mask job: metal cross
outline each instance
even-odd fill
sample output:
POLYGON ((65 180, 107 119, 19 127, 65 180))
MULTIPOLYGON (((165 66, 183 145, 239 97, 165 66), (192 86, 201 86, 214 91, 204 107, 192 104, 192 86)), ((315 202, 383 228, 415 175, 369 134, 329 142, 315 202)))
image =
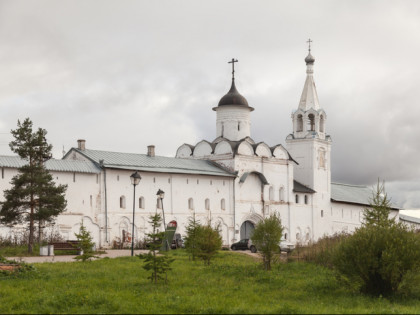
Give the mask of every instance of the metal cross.
POLYGON ((236 61, 233 57, 232 60, 227 63, 232 63, 232 79, 234 79, 234 71, 235 73, 234 67, 234 63, 239 61, 237 59, 236 61))
POLYGON ((307 42, 309 45, 309 49, 308 49, 310 53, 311 49, 311 44, 312 40, 310 39, 309 38, 307 42))

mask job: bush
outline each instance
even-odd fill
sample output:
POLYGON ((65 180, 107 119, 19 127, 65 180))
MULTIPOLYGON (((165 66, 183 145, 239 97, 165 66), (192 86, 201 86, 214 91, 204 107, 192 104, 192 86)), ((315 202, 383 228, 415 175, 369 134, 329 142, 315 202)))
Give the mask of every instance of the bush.
POLYGON ((279 246, 283 230, 279 216, 274 214, 269 217, 265 218, 258 223, 255 228, 251 237, 253 243, 262 254, 264 267, 267 270, 271 270, 271 263, 272 263, 276 253, 279 253, 279 246))
POLYGON ((210 265, 211 260, 217 253, 221 249, 222 243, 222 238, 217 227, 214 228, 209 224, 203 226, 199 226, 197 230, 197 235, 196 244, 198 251, 197 256, 204 260, 205 265, 210 265))
POLYGON ((398 291, 400 285, 403 281, 405 276, 409 273, 418 271, 420 266, 420 239, 411 231, 406 227, 400 224, 394 224, 391 226, 364 226, 356 231, 352 236, 345 239, 339 245, 334 255, 333 260, 334 266, 343 276, 343 278, 358 285, 362 292, 370 294, 387 296, 398 291))

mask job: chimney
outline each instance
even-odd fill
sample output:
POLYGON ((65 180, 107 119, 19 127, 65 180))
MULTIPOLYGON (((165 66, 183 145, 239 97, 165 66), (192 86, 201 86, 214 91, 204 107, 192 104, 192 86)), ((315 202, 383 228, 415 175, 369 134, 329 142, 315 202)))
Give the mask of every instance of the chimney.
POLYGON ((78 144, 78 149, 84 151, 85 149, 85 143, 86 141, 82 139, 78 139, 80 140, 77 140, 78 144))
POLYGON ((150 157, 154 157, 155 155, 155 146, 153 145, 149 145, 148 147, 147 145, 148 152, 147 150, 147 155, 150 157))

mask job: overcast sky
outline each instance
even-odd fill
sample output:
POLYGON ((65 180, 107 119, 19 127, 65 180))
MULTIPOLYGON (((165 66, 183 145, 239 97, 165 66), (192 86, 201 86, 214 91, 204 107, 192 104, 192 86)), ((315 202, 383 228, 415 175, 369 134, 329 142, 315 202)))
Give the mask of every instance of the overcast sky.
POLYGON ((184 143, 194 144, 203 139, 214 141, 216 114, 212 109, 230 88, 231 68, 227 62, 232 58, 240 60, 236 67, 236 87, 255 110, 252 114, 252 138, 270 145, 285 144, 285 138, 292 130, 291 112, 297 108, 306 76, 304 59, 307 54, 307 39, 312 38, 312 53, 315 58, 314 75, 321 107, 327 112, 326 130, 332 137, 332 178, 335 182, 373 186, 378 178, 386 181, 386 187, 394 202, 406 208, 420 207, 420 104, 419 100, 420 40, 420 1, 336 1, 196 1, 103 1, 43 1, 0 1, 0 154, 12 155, 8 145, 11 139, 10 130, 16 128, 17 120, 29 117, 36 126, 48 130, 48 141, 54 145, 54 158, 62 158, 62 153, 77 145, 77 139, 86 139, 86 148, 146 154, 147 145, 154 144, 158 155, 174 156, 177 148, 184 143))

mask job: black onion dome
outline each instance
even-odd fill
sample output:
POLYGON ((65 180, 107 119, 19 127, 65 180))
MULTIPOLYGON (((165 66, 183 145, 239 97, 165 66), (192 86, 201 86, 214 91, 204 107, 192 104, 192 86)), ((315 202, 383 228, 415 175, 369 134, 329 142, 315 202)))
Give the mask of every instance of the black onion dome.
POLYGON ((306 58, 305 59, 306 64, 313 64, 315 62, 315 58, 312 56, 310 52, 309 52, 306 58))
POLYGON ((247 100, 238 92, 235 85, 234 80, 232 80, 232 84, 230 89, 228 93, 221 98, 217 106, 234 105, 239 105, 249 107, 247 100))

